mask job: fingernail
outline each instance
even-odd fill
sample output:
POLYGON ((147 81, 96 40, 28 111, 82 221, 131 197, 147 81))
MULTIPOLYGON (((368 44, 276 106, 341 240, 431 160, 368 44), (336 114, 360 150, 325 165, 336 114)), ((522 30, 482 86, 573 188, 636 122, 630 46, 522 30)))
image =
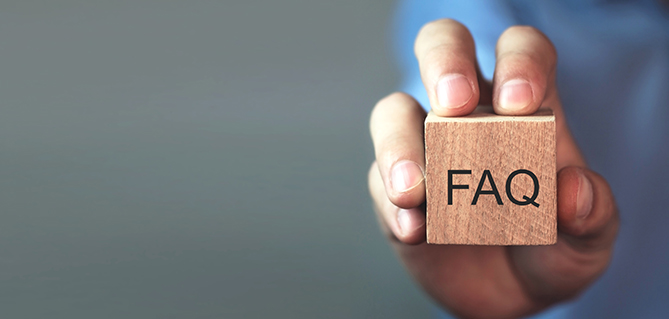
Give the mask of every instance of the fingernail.
POLYGON ((447 74, 438 81, 436 88, 437 99, 441 107, 446 108, 458 108, 463 106, 473 97, 473 89, 468 79, 463 74, 447 74))
POLYGON ((592 209, 593 203, 593 191, 592 186, 587 177, 582 173, 581 173, 579 177, 579 187, 577 197, 577 208, 576 217, 583 219, 587 218, 590 213, 592 209))
POLYGON ((500 89, 499 98, 499 107, 506 110, 513 111, 521 110, 533 102, 533 94, 531 86, 528 81, 520 79, 512 79, 503 84, 500 89))
POLYGON ((391 184, 393 189, 398 192, 404 192, 418 185, 424 178, 423 172, 419 166, 415 162, 407 160, 403 160, 395 163, 391 171, 391 184))
POLYGON ((409 235, 419 228, 424 225, 424 221, 422 221, 418 218, 413 218, 410 210, 400 209, 397 215, 397 219, 401 234, 404 235, 409 235))

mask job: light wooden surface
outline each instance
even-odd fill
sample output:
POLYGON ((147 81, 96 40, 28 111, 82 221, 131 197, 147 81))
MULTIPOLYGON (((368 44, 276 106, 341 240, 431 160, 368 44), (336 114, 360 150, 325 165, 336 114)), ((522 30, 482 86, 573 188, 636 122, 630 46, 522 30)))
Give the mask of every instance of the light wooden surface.
POLYGON ((425 121, 426 180, 427 198, 427 242, 433 244, 505 245, 543 245, 554 244, 557 239, 556 167, 555 117, 550 109, 541 109, 531 116, 502 116, 494 114, 491 107, 479 107, 471 115, 464 117, 447 118, 439 117, 430 112, 425 121), (452 197, 449 205, 448 170, 457 171, 452 174, 452 197), (509 187, 514 203, 507 193, 507 179, 514 171, 518 171, 510 180, 509 187), (535 190, 532 174, 536 176, 538 187, 536 198, 532 201, 535 190), (475 194, 483 177, 480 193, 474 205, 475 194), (492 191, 491 177, 494 182, 499 198, 492 191))

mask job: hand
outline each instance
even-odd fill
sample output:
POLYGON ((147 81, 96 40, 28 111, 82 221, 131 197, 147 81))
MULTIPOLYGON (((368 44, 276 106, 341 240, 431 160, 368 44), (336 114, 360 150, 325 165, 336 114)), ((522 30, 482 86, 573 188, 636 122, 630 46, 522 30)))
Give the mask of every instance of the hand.
POLYGON ((438 20, 423 27, 415 41, 415 53, 419 62, 422 79, 434 112, 440 116, 460 116, 470 114, 478 104, 491 104, 497 114, 520 115, 532 114, 541 106, 552 108, 556 116, 557 136, 557 170, 558 243, 551 246, 470 246, 425 244, 425 205, 423 124, 426 113, 412 97, 402 93, 394 93, 378 102, 372 113, 370 123, 376 158, 369 172, 369 187, 381 225, 410 273, 435 300, 457 316, 473 318, 511 318, 535 313, 556 303, 576 296, 590 285, 608 267, 619 223, 616 206, 610 189, 605 179, 588 168, 567 126, 555 83, 556 51, 545 35, 531 27, 512 27, 505 31, 498 40, 496 51, 496 67, 492 83, 485 82, 478 70, 473 39, 466 27, 452 20, 438 20))

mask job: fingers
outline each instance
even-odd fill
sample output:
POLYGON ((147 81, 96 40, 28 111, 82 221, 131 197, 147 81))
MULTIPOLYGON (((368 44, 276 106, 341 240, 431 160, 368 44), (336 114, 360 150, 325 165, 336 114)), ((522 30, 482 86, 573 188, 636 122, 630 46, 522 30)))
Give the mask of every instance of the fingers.
POLYGON ((568 167, 561 170, 558 174, 558 220, 559 230, 570 245, 577 250, 588 251, 595 251, 609 249, 613 244, 619 225, 619 220, 614 199, 608 183, 599 175, 585 168, 568 167))
POLYGON ((497 60, 493 80, 493 107, 496 113, 507 115, 528 115, 533 113, 541 106, 552 108, 556 117, 557 139, 557 165, 558 169, 568 166, 582 166, 586 165, 581 153, 568 128, 555 83, 555 78, 557 59, 557 54, 553 45, 545 35, 535 28, 524 26, 515 26, 506 30, 498 40, 496 51, 497 60))
POLYGON ((496 65, 493 80, 493 106, 496 113, 508 115, 526 115, 534 113, 548 96, 556 96, 550 94, 554 87, 554 81, 557 58, 556 50, 548 38, 535 28, 524 26, 516 26, 508 29, 500 36, 496 49, 496 65))
POLYGON ((385 188, 377 163, 374 161, 368 175, 370 193, 374 202, 375 210, 382 229, 386 235, 390 238, 406 244, 419 244, 425 241, 425 213, 422 207, 406 209, 401 209, 390 202, 386 192, 385 188))
POLYGON ((426 115, 421 106, 411 97, 403 93, 394 93, 378 102, 373 111, 370 120, 370 128, 376 156, 376 161, 370 170, 369 177, 369 187, 382 227, 391 238, 395 238, 401 242, 409 244, 417 244, 425 241, 425 215, 424 210, 421 206, 425 200, 423 123, 426 115))
POLYGON ((424 169, 425 164, 424 157, 423 125, 426 114, 419 104, 409 95, 402 93, 394 93, 379 101, 372 112, 370 123, 370 128, 379 170, 385 189, 386 195, 393 204, 402 208, 412 208, 418 206, 425 200, 424 169))
MULTIPOLYGON (((421 76, 433 110, 438 116, 459 116, 469 114, 481 101, 490 102, 489 96, 481 96, 481 91, 485 92, 489 91, 477 71, 477 66, 474 41, 466 27, 448 18, 427 23, 420 31, 415 42, 415 53, 419 63, 421 76)), ((510 28, 503 33, 497 44, 497 62, 493 80, 492 101, 495 110, 498 114, 513 115, 526 115, 534 113, 543 103, 552 104, 546 97, 557 97, 553 92, 557 56, 554 46, 541 32, 531 27, 516 26, 510 28)))
POLYGON ((477 67, 474 41, 466 27, 456 21, 448 19, 443 19, 428 23, 420 31, 416 39, 414 50, 419 63, 421 76, 433 110, 438 116, 460 116, 470 114, 479 102, 479 83, 477 75, 477 67))

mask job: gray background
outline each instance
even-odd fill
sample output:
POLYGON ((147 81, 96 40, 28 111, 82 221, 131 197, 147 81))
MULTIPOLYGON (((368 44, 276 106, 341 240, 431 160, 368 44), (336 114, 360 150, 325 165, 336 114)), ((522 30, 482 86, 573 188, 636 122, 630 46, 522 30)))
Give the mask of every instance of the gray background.
POLYGON ((0 1, 0 318, 401 318, 430 316, 429 300, 412 284, 378 230, 366 189, 366 173, 372 154, 367 125, 369 111, 377 100, 394 89, 399 78, 388 49, 387 34, 393 7, 388 1, 70 1, 0 1))

